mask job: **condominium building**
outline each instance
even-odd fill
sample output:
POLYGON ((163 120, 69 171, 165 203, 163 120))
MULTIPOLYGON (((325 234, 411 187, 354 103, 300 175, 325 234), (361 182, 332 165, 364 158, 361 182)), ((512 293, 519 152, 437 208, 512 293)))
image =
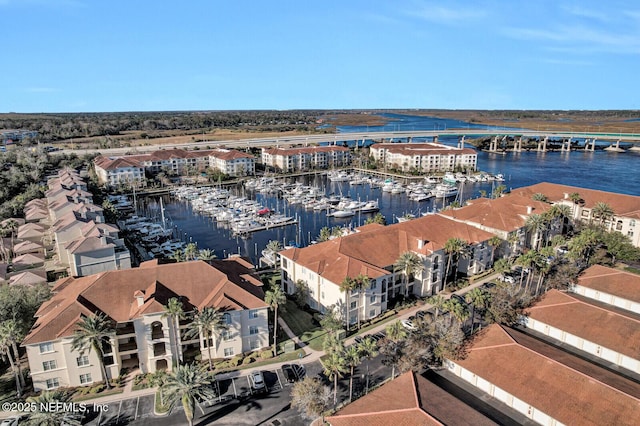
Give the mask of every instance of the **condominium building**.
POLYGON ((96 352, 88 348, 82 353, 71 348, 76 325, 82 318, 101 313, 115 326, 115 332, 104 349, 104 361, 109 379, 118 376, 122 368, 140 369, 142 373, 153 372, 159 369, 171 369, 174 364, 199 357, 208 359, 208 344, 213 358, 225 358, 269 346, 268 313, 261 282, 254 274, 250 263, 240 257, 207 263, 203 261, 163 264, 153 261, 143 263, 140 268, 118 271, 111 271, 79 278, 62 278, 53 288, 53 296, 38 309, 36 322, 22 344, 26 349, 35 391, 88 384, 103 380, 96 352), (188 338, 185 332, 190 326, 190 312, 211 306, 223 312, 228 330, 215 334, 209 343, 202 332, 194 338, 188 338), (179 333, 175 333, 174 320, 165 314, 165 308, 170 298, 178 298, 188 318, 179 322, 179 333))
POLYGON ((266 166, 275 168, 282 172, 286 172, 305 171, 315 169, 324 169, 349 165, 351 162, 351 154, 348 148, 340 146, 331 145, 329 146, 319 146, 292 148, 262 148, 262 163, 266 166))
POLYGON ((370 155, 386 167, 394 167, 406 171, 414 170, 426 173, 458 170, 463 171, 475 171, 477 167, 477 154, 475 150, 468 148, 458 148, 436 143, 376 143, 370 147, 370 155))

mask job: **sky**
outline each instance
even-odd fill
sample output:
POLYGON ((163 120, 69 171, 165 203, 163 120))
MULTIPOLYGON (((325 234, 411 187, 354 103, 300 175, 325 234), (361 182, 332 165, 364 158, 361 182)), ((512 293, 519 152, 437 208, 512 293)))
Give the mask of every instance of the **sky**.
POLYGON ((640 3, 636 1, 491 0, 445 1, 395 0, 250 1, 246 0, 0 0, 0 53, 3 63, 0 73, 0 112, 84 112, 190 110, 434 108, 441 109, 640 109, 640 3))

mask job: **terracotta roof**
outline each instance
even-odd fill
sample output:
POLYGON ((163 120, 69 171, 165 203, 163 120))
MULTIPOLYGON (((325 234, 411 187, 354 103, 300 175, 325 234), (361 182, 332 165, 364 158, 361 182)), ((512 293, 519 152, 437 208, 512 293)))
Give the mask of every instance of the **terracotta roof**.
POLYGON ((534 319, 584 339, 628 356, 640 361, 640 321, 631 317, 627 316, 589 304, 557 290, 550 290, 540 301, 527 310, 527 315, 534 319), (615 329, 615 333, 610 332, 615 329))
POLYGON ((14 253, 18 254, 25 253, 38 250, 43 249, 43 246, 34 242, 28 241, 22 241, 24 242, 17 243, 14 247, 13 249, 14 253))
POLYGON ((412 372, 407 372, 361 398, 353 402, 326 419, 332 426, 380 426, 395 425, 399 426, 455 424, 486 425, 491 425, 495 424, 484 416, 426 379, 412 372))
POLYGON ((640 417, 640 400, 613 388, 519 344, 499 325, 493 324, 479 334, 468 351, 466 358, 455 362, 480 377, 565 424, 602 424, 635 425, 640 417))
POLYGON ((27 223, 18 227, 17 238, 23 239, 33 237, 42 237, 45 232, 45 227, 35 223, 27 223))
POLYGON ((94 160, 95 165, 105 170, 114 170, 120 168, 126 168, 131 167, 138 168, 142 168, 138 161, 137 161, 123 157, 110 158, 106 157, 99 157, 94 160))
POLYGON ((531 196, 536 193, 543 193, 551 202, 558 202, 562 201, 571 202, 568 196, 572 193, 578 193, 584 202, 584 207, 591 208, 598 202, 603 202, 609 205, 617 216, 621 216, 635 218, 640 218, 640 197, 636 196, 615 193, 557 184, 544 182, 538 184, 513 190, 511 194, 520 194, 524 196, 531 196))
POLYGON ((225 160, 231 160, 241 158, 254 158, 253 155, 243 152, 237 150, 225 149, 215 149, 211 150, 209 155, 218 159, 225 160))
POLYGON ((33 270, 29 271, 26 271, 12 276, 9 280, 9 285, 26 285, 30 286, 42 283, 46 283, 47 281, 45 272, 40 270, 33 270))
POLYGON ((289 156, 296 155, 303 153, 307 153, 307 154, 319 152, 332 152, 336 151, 343 152, 348 152, 349 148, 333 145, 329 145, 327 146, 311 146, 307 147, 287 148, 282 148, 278 147, 274 148, 263 148, 263 152, 265 152, 271 155, 289 156))
POLYGON ((409 250, 426 255, 442 249, 448 239, 455 237, 460 238, 474 245, 491 238, 493 234, 463 223, 459 223, 437 215, 431 215, 402 223, 381 227, 364 228, 364 232, 359 232, 303 248, 294 248, 282 251, 279 254, 313 271, 334 283, 339 283, 347 276, 354 277, 361 273, 373 278, 390 274, 385 268, 394 264, 401 254, 409 250), (384 251, 379 249, 385 247, 384 251))
POLYGON ((578 284, 585 287, 600 291, 629 300, 640 303, 640 275, 599 265, 593 265, 584 271, 578 279, 578 284))
POLYGON ((115 247, 115 244, 104 242, 100 237, 93 236, 89 237, 82 237, 69 243, 65 248, 71 253, 75 254, 92 252, 96 250, 115 247))
POLYGON ((12 263, 14 266, 30 266, 35 264, 44 263, 44 257, 43 257, 29 253, 15 257, 12 261, 12 263))
POLYGON ((253 309, 266 307, 260 281, 255 278, 247 279, 252 274, 252 270, 248 269, 244 260, 232 258, 221 261, 216 261, 216 265, 223 264, 222 270, 231 271, 227 274, 202 261, 161 264, 154 262, 150 264, 142 264, 140 268, 106 272, 85 277, 75 278, 65 278, 57 282, 53 289, 54 294, 50 300, 42 304, 36 314, 37 320, 33 328, 24 340, 23 344, 32 344, 52 340, 73 334, 72 328, 66 328, 69 322, 81 315, 88 315, 95 312, 102 312, 116 322, 125 322, 145 314, 161 312, 168 299, 177 295, 181 296, 185 307, 185 311, 191 311, 195 307, 201 309, 206 306, 214 306, 223 310, 253 309), (133 294, 145 294, 144 304, 139 307, 133 294))
POLYGON ((440 212, 440 214, 458 221, 475 223, 480 226, 508 232, 512 232, 525 226, 526 219, 532 214, 541 214, 551 208, 551 204, 539 201, 535 201, 528 197, 520 195, 510 195, 496 199, 490 199, 482 198, 471 201, 469 205, 456 209, 452 209, 440 212), (530 207, 532 213, 527 213, 530 207))

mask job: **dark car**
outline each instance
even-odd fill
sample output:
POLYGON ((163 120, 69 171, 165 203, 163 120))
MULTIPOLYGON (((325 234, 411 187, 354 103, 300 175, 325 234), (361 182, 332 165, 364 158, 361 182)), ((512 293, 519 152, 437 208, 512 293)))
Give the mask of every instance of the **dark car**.
POLYGON ((284 374, 285 378, 288 383, 292 383, 296 382, 299 378, 292 366, 292 365, 288 364, 284 364, 283 366, 282 364, 282 370, 284 374))

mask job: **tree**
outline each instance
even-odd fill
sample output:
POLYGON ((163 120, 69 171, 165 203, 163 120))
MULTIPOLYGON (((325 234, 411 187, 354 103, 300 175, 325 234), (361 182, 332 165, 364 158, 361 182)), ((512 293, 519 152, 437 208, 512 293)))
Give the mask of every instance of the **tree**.
POLYGON ((604 227, 604 222, 613 218, 614 214, 615 214, 613 210, 610 205, 604 202, 597 202, 592 209, 592 217, 599 219, 599 223, 600 227, 604 227))
POLYGON ((361 361, 361 352, 358 346, 354 345, 350 345, 344 352, 344 357, 346 366, 350 369, 349 397, 349 401, 352 401, 353 380, 354 372, 355 367, 359 365, 361 361))
MULTIPOLYGON (((340 291, 346 293, 345 304, 345 315, 346 327, 347 331, 349 331, 351 319, 350 317, 351 301, 352 292, 357 288, 358 284, 354 278, 347 276, 340 282, 339 287, 340 291)), ((359 305, 355 307, 359 310, 359 305)))
POLYGON ((584 229, 577 235, 568 241, 569 257, 576 259, 583 258, 588 265, 593 251, 598 245, 600 240, 599 237, 600 233, 594 229, 590 228, 584 229))
POLYGON ((606 247, 608 252, 612 257, 612 262, 615 264, 617 260, 626 261, 630 261, 632 262, 640 260, 640 250, 632 244, 629 237, 618 232, 608 232, 601 235, 602 242, 606 247))
POLYGON ((286 295, 282 290, 280 286, 276 285, 270 290, 265 293, 265 302, 274 312, 274 326, 273 345, 273 349, 274 355, 277 355, 277 340, 278 318, 278 308, 286 303, 286 295))
POLYGON ((331 229, 328 227, 324 227, 320 229, 320 233, 317 239, 319 243, 320 242, 328 241, 331 238, 332 234, 331 229))
POLYGON ((405 296, 409 295, 408 294, 409 280, 410 276, 424 269, 424 265, 421 258, 415 253, 411 251, 404 251, 395 262, 397 269, 403 271, 404 276, 406 281, 405 284, 405 296))
POLYGON ((440 295, 436 295, 431 297, 427 300, 427 303, 432 304, 435 309, 435 313, 434 317, 437 318, 439 314, 440 310, 444 310, 446 306, 446 303, 447 299, 440 295))
POLYGON ((546 218, 542 215, 536 214, 532 214, 528 216, 525 222, 525 226, 527 230, 534 233, 534 239, 533 248, 537 250, 540 248, 541 243, 544 238, 544 233, 547 229, 548 225, 546 218))
POLYGON ((320 321, 321 328, 325 330, 330 334, 337 334, 338 331, 342 329, 342 322, 340 318, 335 305, 331 305, 326 308, 325 312, 320 321))
MULTIPOLYGON (((71 396, 68 392, 61 390, 55 390, 53 391, 45 391, 36 397, 29 397, 26 403, 34 403, 38 409, 30 412, 26 424, 32 426, 57 426, 61 425, 76 426, 81 426, 81 421, 80 414, 70 410, 59 409, 43 410, 38 408, 42 406, 62 407, 64 405, 73 403, 71 396)), ((19 423, 22 424, 22 419, 19 423)))
MULTIPOLYGON (((291 405, 298 408, 306 418, 312 419, 322 415, 329 407, 331 396, 331 391, 329 387, 324 385, 318 378, 306 377, 304 379, 294 384, 291 393, 291 405)), ((322 422, 324 425, 324 417, 322 422)))
POLYGON ((372 217, 366 218, 365 225, 370 224, 375 224, 386 225, 386 219, 381 213, 377 213, 372 217))
POLYGON ((368 393, 369 383, 369 364, 371 359, 378 355, 378 348, 377 343, 374 339, 370 337, 366 337, 358 344, 358 348, 362 357, 366 358, 367 360, 366 382, 365 393, 368 393))
POLYGON ((334 381, 334 396, 333 401, 334 407, 337 403, 337 392, 338 378, 342 376, 346 370, 346 364, 345 359, 341 351, 332 351, 327 354, 323 361, 322 360, 325 375, 334 381))
POLYGON ((545 195, 541 193, 536 193, 532 195, 532 200, 536 201, 547 202, 548 202, 548 197, 545 195))
POLYGON ((190 243, 186 245, 184 252, 185 259, 186 261, 190 261, 196 259, 198 255, 198 249, 196 244, 194 243, 190 243))
POLYGON ((185 252, 181 249, 177 249, 171 254, 171 258, 175 260, 177 262, 184 262, 186 259, 185 252))
POLYGON ((466 241, 459 238, 451 238, 446 241, 444 246, 444 250, 448 255, 447 266, 445 278, 445 283, 446 285, 446 280, 450 273, 450 267, 452 262, 452 258, 455 258, 456 265, 455 269, 454 278, 454 283, 457 279, 458 271, 458 262, 460 257, 466 256, 470 248, 466 241))
POLYGON ((506 192, 507 188, 505 185, 501 184, 500 184, 493 189, 492 193, 492 197, 495 198, 499 198, 503 195, 502 194, 506 192))
POLYGON ((579 193, 575 192, 570 194, 569 193, 569 198, 574 204, 572 211, 572 215, 575 219, 577 205, 584 202, 581 197, 579 193))
MULTIPOLYGON (((522 266, 521 274, 520 279, 520 285, 522 285, 525 270, 531 270, 538 265, 541 261, 540 259, 541 255, 538 251, 534 250, 529 250, 529 251, 520 256, 516 259, 515 263, 522 266)), ((533 275, 533 273, 529 273, 527 279, 525 288, 525 292, 528 293, 529 286, 533 275)))
POLYGON ((11 368, 13 372, 16 385, 17 396, 20 397, 22 396, 23 386, 19 376, 18 370, 16 366, 16 362, 17 360, 12 352, 12 343, 9 337, 3 333, 0 333, 0 354, 4 355, 8 360, 11 368))
POLYGON ((15 319, 11 319, 0 324, 0 341, 10 346, 13 352, 17 368, 17 378, 20 382, 20 386, 23 390, 25 387, 25 382, 22 374, 20 362, 20 356, 18 348, 18 344, 23 340, 25 334, 19 323, 15 319))
POLYGON ((182 351, 179 327, 179 321, 185 319, 185 314, 183 309, 183 305, 180 299, 174 297, 169 299, 167 303, 164 307, 164 311, 161 318, 169 318, 169 323, 171 332, 173 335, 172 341, 174 346, 174 352, 178 357, 178 361, 182 363, 182 351))
POLYGON ((200 260, 202 260, 207 262, 216 258, 216 256, 214 252, 210 249, 202 249, 198 251, 197 258, 200 260))
POLYGON ((168 375, 166 371, 162 369, 159 369, 154 372, 148 375, 147 378, 150 386, 159 388, 158 389, 161 404, 164 405, 164 386, 166 382, 168 375))
POLYGON ((354 290, 357 291, 359 295, 358 299, 357 320, 357 326, 360 330, 360 316, 362 309, 360 308, 362 300, 362 296, 365 295, 364 291, 368 289, 371 285, 371 281, 367 275, 363 274, 358 274, 354 279, 354 290))
POLYGON ((486 318, 489 322, 493 322, 508 325, 513 325, 517 323, 522 309, 520 300, 510 284, 498 282, 496 286, 490 289, 489 292, 491 303, 488 305, 486 318))
POLYGON ((451 358, 456 358, 464 342, 465 336, 458 324, 449 322, 442 318, 433 320, 428 326, 428 334, 431 342, 432 352, 434 360, 440 363, 446 359, 451 358))
POLYGON ((488 245, 492 248, 491 259, 493 263, 495 253, 495 249, 501 245, 504 241, 499 236, 495 235, 494 235, 487 241, 488 245))
POLYGON ((448 309, 450 313, 450 318, 451 320, 455 319, 461 326, 469 317, 469 313, 466 305, 462 303, 457 299, 452 298, 448 300, 448 309))
POLYGON ((214 338, 218 336, 222 332, 228 330, 228 326, 221 312, 213 307, 204 307, 201 311, 195 310, 193 320, 189 325, 186 335, 190 338, 202 335, 204 338, 208 354, 209 371, 213 371, 213 366, 211 352, 211 347, 214 342, 214 338))
POLYGON ((474 322, 475 314, 476 310, 483 311, 487 306, 490 300, 488 295, 485 291, 480 288, 476 287, 465 294, 465 301, 470 305, 472 309, 470 317, 471 317, 471 333, 473 333, 474 327, 474 322))
POLYGON ((300 279, 295 282, 295 291, 293 296, 294 300, 299 307, 304 307, 308 300, 310 292, 309 287, 306 281, 300 279))
POLYGON ((106 385, 107 389, 111 387, 104 362, 103 345, 110 345, 110 338, 115 335, 115 330, 112 320, 102 313, 98 313, 90 316, 83 316, 81 320, 76 324, 77 328, 73 335, 71 350, 78 350, 81 357, 87 349, 89 352, 93 349, 97 356, 101 368, 101 372, 106 385))
POLYGON ((385 329, 386 333, 386 336, 383 340, 380 349, 380 353, 384 356, 383 360, 383 364, 392 366, 392 373, 391 378, 395 378, 395 370, 402 355, 402 349, 404 345, 407 334, 406 330, 399 320, 387 325, 385 329))
POLYGON ((167 402, 171 411, 180 400, 182 404, 187 422, 191 426, 193 422, 196 400, 206 401, 217 397, 213 387, 213 380, 206 370, 193 364, 180 365, 167 377, 163 386, 163 393, 165 394, 167 402))

